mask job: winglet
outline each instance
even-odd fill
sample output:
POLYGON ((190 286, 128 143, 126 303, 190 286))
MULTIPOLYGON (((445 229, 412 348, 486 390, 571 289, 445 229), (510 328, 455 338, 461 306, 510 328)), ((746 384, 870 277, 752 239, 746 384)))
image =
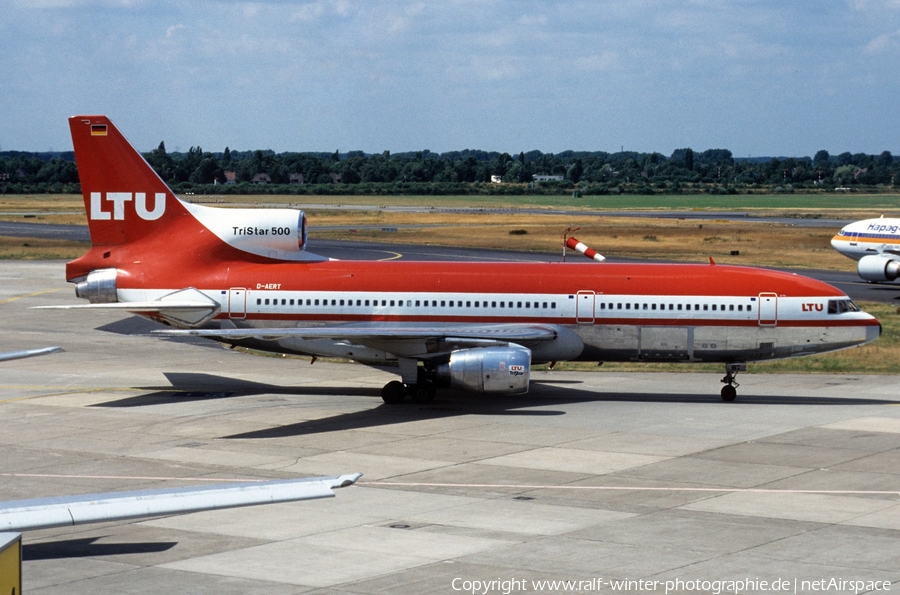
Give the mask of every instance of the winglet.
POLYGON ((716 264, 712 257, 710 255, 709 258, 709 263, 712 267, 713 266, 716 264))

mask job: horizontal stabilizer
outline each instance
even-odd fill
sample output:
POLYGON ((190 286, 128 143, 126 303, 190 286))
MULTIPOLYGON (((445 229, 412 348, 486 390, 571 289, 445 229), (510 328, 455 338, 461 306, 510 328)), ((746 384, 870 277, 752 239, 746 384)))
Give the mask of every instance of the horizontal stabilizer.
POLYGON ((22 531, 177 514, 226 508, 329 497, 334 497, 333 489, 352 485, 361 477, 361 473, 347 475, 257 482, 223 483, 194 488, 181 488, 93 494, 2 502, 0 506, 0 531, 22 531))
POLYGON ((38 306, 34 309, 97 309, 120 310, 134 313, 151 314, 180 326, 197 326, 212 318, 220 312, 221 308, 220 304, 194 288, 189 288, 172 293, 154 301, 78 304, 47 306, 38 306))

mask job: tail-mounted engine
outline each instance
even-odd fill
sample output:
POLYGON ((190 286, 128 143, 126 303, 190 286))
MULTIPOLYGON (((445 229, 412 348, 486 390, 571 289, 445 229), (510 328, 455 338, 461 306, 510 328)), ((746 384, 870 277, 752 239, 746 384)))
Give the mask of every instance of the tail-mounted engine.
POLYGON ((114 303, 118 301, 116 283, 117 269, 113 268, 108 268, 91 271, 84 280, 77 283, 76 288, 76 297, 87 299, 93 304, 104 303, 114 303))
POLYGON ((304 253, 307 241, 307 220, 303 211, 292 209, 237 209, 210 207, 185 203, 186 207, 200 223, 226 243, 242 251, 262 256, 284 260, 308 260, 309 256, 304 253))
POLYGON ((438 366, 435 372, 435 378, 439 383, 460 389, 482 393, 505 394, 523 394, 527 392, 530 378, 531 351, 515 344, 504 347, 493 347, 464 349, 451 352, 449 362, 438 366))
POLYGON ((858 272, 860 277, 868 281, 892 281, 900 277, 900 258, 880 254, 865 256, 858 261, 858 272))

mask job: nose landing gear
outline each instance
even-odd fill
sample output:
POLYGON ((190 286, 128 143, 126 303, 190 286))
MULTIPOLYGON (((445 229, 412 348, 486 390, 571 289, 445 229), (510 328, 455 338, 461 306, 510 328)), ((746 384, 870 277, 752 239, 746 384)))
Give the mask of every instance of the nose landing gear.
POLYGON ((721 390, 721 397, 724 401, 729 402, 734 401, 737 395, 736 388, 740 385, 735 379, 736 373, 746 371, 746 363, 728 363, 726 366, 726 376, 720 380, 726 385, 721 390))

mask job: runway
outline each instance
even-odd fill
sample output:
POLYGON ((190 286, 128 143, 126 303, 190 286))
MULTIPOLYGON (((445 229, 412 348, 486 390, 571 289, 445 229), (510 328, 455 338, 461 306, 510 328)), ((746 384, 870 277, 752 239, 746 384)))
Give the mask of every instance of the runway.
POLYGON ((813 593, 812 581, 834 579, 900 587, 900 387, 897 376, 742 374, 738 401, 724 404, 718 396, 719 373, 534 373, 532 390, 525 396, 492 398, 445 392, 430 406, 384 406, 379 389, 391 376, 359 365, 245 355, 208 343, 146 336, 151 324, 112 313, 33 310, 32 306, 75 302, 73 287, 63 281, 64 262, 0 262, 1 351, 60 344, 66 352, 0 364, 0 478, 0 499, 194 485, 206 480, 287 478, 361 471, 364 479, 330 499, 26 533, 24 537, 24 588, 28 594, 135 593, 299 594, 466 593, 502 593, 502 580, 512 592, 667 592, 713 592, 715 581, 744 581, 745 592, 771 592, 772 581, 813 593), (569 588, 541 581, 582 581, 569 588), (623 579, 647 581, 621 589, 623 579))

